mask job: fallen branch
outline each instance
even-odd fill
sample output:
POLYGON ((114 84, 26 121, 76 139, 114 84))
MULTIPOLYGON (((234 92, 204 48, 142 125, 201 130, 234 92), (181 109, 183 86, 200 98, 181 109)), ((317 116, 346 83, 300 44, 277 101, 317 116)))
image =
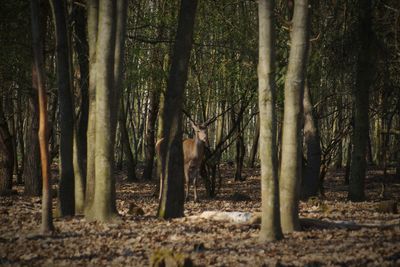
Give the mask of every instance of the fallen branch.
MULTIPOLYGON (((362 228, 378 228, 385 229, 400 226, 400 218, 388 221, 380 221, 373 223, 364 223, 360 224, 353 221, 337 221, 326 219, 303 218, 300 218, 300 223, 303 228, 333 228, 354 230, 358 230, 362 228)), ((240 224, 255 225, 261 223, 261 214, 258 212, 254 213, 246 212, 237 212, 215 211, 205 211, 199 215, 195 215, 187 217, 189 219, 194 219, 192 220, 201 219, 217 221, 222 221, 240 224)))

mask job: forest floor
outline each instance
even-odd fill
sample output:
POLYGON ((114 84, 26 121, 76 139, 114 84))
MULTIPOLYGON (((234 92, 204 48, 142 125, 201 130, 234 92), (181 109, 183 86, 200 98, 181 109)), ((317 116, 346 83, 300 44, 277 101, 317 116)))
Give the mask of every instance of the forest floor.
POLYGON ((370 168, 366 182, 366 190, 367 202, 353 203, 346 200, 346 188, 343 184, 343 171, 329 172, 325 181, 326 195, 324 199, 314 199, 307 202, 300 202, 300 216, 304 218, 317 219, 310 222, 326 222, 319 224, 310 224, 304 227, 303 231, 285 235, 284 240, 263 244, 258 243, 259 224, 237 223, 195 217, 205 211, 236 211, 256 213, 260 211, 260 182, 258 169, 245 169, 246 180, 242 182, 233 181, 233 170, 226 167, 223 171, 223 185, 217 197, 213 199, 206 199, 204 187, 200 186, 200 203, 189 201, 185 206, 185 218, 166 221, 155 218, 158 202, 154 195, 156 182, 141 182, 129 184, 121 179, 125 176, 120 173, 117 184, 117 207, 122 219, 119 223, 107 224, 88 222, 81 216, 65 218, 55 218, 54 222, 57 230, 53 236, 41 236, 36 234, 40 225, 40 198, 24 196, 22 186, 17 187, 17 194, 7 197, 0 197, 0 266, 149 266, 152 256, 165 250, 174 252, 191 258, 196 266, 374 266, 400 266, 400 216, 395 210, 379 211, 378 207, 383 198, 390 199, 398 204, 400 199, 400 181, 391 176, 385 178, 385 191, 382 196, 383 172, 370 168), (144 215, 134 215, 128 210, 135 205, 143 209, 144 215))

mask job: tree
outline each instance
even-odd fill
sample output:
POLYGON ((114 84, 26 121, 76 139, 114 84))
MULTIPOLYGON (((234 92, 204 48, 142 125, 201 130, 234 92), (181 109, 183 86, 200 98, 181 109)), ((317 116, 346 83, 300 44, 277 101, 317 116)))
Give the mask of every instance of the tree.
POLYGON ((93 205, 95 181, 95 151, 96 131, 95 133, 96 113, 96 50, 98 27, 99 0, 89 0, 87 3, 87 20, 88 34, 89 56, 89 77, 88 100, 88 117, 87 140, 86 188, 85 193, 85 211, 84 209, 85 216, 91 216, 90 213, 93 205))
POLYGON ((301 199, 307 199, 312 196, 316 196, 318 192, 319 188, 320 169, 321 161, 321 155, 320 140, 317 123, 315 117, 312 103, 311 98, 310 90, 307 85, 304 90, 303 104, 304 112, 304 125, 303 129, 304 139, 304 145, 306 164, 305 162, 304 167, 303 176, 301 182, 301 199))
MULTIPOLYGON (((37 69, 34 64, 32 64, 32 87, 29 91, 28 97, 27 123, 25 131, 26 138, 25 145, 23 170, 24 192, 26 195, 35 196, 41 196, 42 186, 40 159, 39 141, 38 138, 39 123, 38 92, 39 86, 37 69)), ((40 31, 38 34, 42 40, 37 41, 43 44, 46 30, 48 14, 48 7, 44 1, 42 6, 40 8, 41 14, 39 18, 39 26, 36 30, 40 31)), ((44 50, 40 50, 41 56, 39 56, 44 58, 44 50)))
POLYGON ((197 4, 197 0, 181 0, 178 22, 178 26, 174 45, 172 62, 164 100, 162 134, 164 141, 161 146, 161 165, 162 167, 161 174, 163 186, 162 187, 161 197, 158 209, 158 216, 165 219, 169 218, 182 217, 184 212, 184 181, 183 160, 182 137, 182 109, 183 95, 187 79, 189 62, 192 43, 195 17, 197 4))
POLYGON ((300 230, 298 201, 299 201, 299 188, 301 179, 302 151, 302 143, 301 134, 303 110, 303 97, 308 50, 309 36, 309 13, 308 0, 300 0, 295 2, 293 18, 292 22, 291 43, 288 67, 286 75, 284 94, 285 99, 282 140, 282 153, 280 175, 280 205, 282 229, 284 233, 300 230))
POLYGON ((78 94, 80 95, 79 112, 75 122, 74 141, 74 159, 74 173, 75 181, 74 185, 75 191, 75 214, 82 214, 84 211, 85 196, 86 174, 87 150, 87 136, 89 104, 88 95, 89 77, 88 46, 86 28, 87 30, 87 20, 85 7, 80 4, 74 4, 74 26, 75 46, 79 67, 79 79, 78 94))
POLYGON ((354 127, 352 137, 353 148, 351 154, 348 198, 353 201, 363 201, 365 197, 364 188, 364 184, 366 172, 366 154, 369 131, 369 91, 370 87, 373 82, 375 63, 373 52, 373 47, 372 43, 374 39, 372 28, 371 14, 372 10, 372 5, 370 1, 360 1, 356 3, 355 9, 358 14, 358 18, 356 42, 359 46, 357 58, 357 68, 355 85, 352 91, 352 97, 354 105, 354 127))
POLYGON ((44 72, 42 48, 39 21, 39 0, 31 0, 31 7, 32 31, 32 37, 34 72, 35 70, 38 89, 39 111, 39 130, 38 132, 40 148, 41 164, 43 184, 42 195, 42 217, 41 232, 45 233, 53 231, 54 229, 52 218, 52 208, 51 185, 51 180, 48 145, 48 129, 47 106, 47 99, 44 81, 44 72))
POLYGON ((58 205, 60 216, 74 215, 75 211, 74 184, 73 148, 74 128, 74 115, 72 91, 71 66, 71 58, 70 41, 67 24, 66 15, 66 4, 65 0, 51 0, 50 3, 52 10, 55 28, 56 36, 57 64, 57 77, 58 93, 59 115, 60 134, 59 147, 59 173, 60 175, 59 186, 58 205))
POLYGON ((260 242, 277 240, 283 238, 281 227, 279 209, 279 190, 277 166, 276 121, 275 102, 276 104, 275 75, 275 53, 274 10, 274 1, 266 0, 261 0, 258 2, 259 14, 259 53, 258 76, 259 83, 260 137, 261 180, 262 209, 262 222, 260 232, 260 242))
POLYGON ((14 154, 13 150, 12 137, 9 131, 8 125, 4 115, 2 102, 2 96, 0 96, 0 196, 11 192, 12 187, 13 169, 14 161, 13 154, 14 154))
POLYGON ((122 76, 122 60, 124 41, 124 34, 126 19, 127 1, 118 1, 117 5, 115 1, 101 0, 97 3, 90 0, 88 8, 95 12, 88 15, 88 24, 91 31, 95 28, 95 32, 89 32, 92 39, 97 32, 96 42, 89 38, 89 45, 91 46, 95 45, 95 52, 92 54, 94 47, 90 47, 90 54, 95 56, 95 71, 90 71, 90 75, 94 74, 95 82, 93 86, 95 97, 95 106, 89 110, 95 120, 94 130, 95 142, 91 144, 95 154, 92 170, 93 187, 90 191, 92 200, 86 210, 85 215, 88 220, 97 220, 105 222, 114 220, 117 215, 115 193, 114 162, 114 151, 115 129, 117 117, 119 94, 122 76), (98 17, 97 26, 92 24, 98 17))

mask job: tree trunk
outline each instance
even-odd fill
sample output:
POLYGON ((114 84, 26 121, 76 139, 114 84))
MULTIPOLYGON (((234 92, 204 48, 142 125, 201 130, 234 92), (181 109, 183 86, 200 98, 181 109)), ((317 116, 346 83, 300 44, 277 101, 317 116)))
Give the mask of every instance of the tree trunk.
POLYGON ((254 166, 257 154, 259 140, 260 130, 260 121, 259 116, 257 116, 257 120, 255 130, 253 142, 250 154, 249 166, 250 168, 254 168, 254 166))
POLYGON ((364 186, 366 171, 366 153, 369 130, 369 119, 368 115, 369 105, 369 88, 373 82, 374 72, 374 61, 373 48, 371 44, 373 38, 371 13, 372 9, 370 1, 364 1, 360 0, 356 6, 356 12, 359 12, 358 37, 357 41, 359 45, 359 49, 357 61, 358 66, 356 76, 356 82, 352 92, 352 97, 354 104, 354 128, 352 138, 353 148, 351 158, 348 199, 352 201, 362 201, 365 199, 364 186))
POLYGON ((260 126, 260 148, 261 170, 261 183, 262 205, 261 210, 262 218, 259 240, 262 242, 277 240, 283 238, 280 220, 279 209, 279 193, 277 157, 276 130, 276 117, 275 104, 276 100, 275 69, 275 51, 274 10, 274 1, 266 0, 261 0, 258 2, 259 26, 259 62, 258 69, 259 101, 258 99, 260 113, 258 121, 260 126))
POLYGON ((130 182, 137 181, 136 172, 135 174, 136 166, 135 161, 133 157, 126 124, 126 117, 123 99, 121 99, 121 103, 119 113, 119 128, 121 132, 121 143, 125 157, 127 161, 127 181, 130 182))
POLYGON ((74 129, 74 114, 72 92, 71 61, 70 39, 67 26, 66 15, 66 4, 65 0, 51 0, 50 3, 52 8, 56 34, 57 64, 57 82, 58 86, 59 120, 60 131, 59 150, 59 183, 58 206, 60 216, 69 216, 74 215, 75 208, 74 187, 73 147, 74 129))
POLYGON ((32 82, 33 84, 32 93, 29 97, 28 102, 28 114, 26 130, 26 148, 24 156, 24 166, 23 170, 24 190, 24 194, 31 196, 40 196, 41 194, 42 187, 40 159, 39 148, 38 132, 39 126, 38 114, 37 93, 38 88, 37 73, 35 68, 33 65, 32 74, 32 82))
POLYGON ((24 134, 23 135, 24 130, 22 114, 22 106, 21 93, 19 89, 17 92, 17 115, 16 113, 17 119, 18 145, 20 156, 21 154, 20 167, 20 173, 17 177, 17 184, 22 184, 23 180, 23 172, 25 163, 24 162, 25 149, 24 134))
MULTIPOLYGON (((115 132, 118 110, 119 90, 121 86, 122 72, 122 58, 123 52, 127 5, 127 1, 118 1, 118 3, 108 0, 100 0, 98 7, 98 33, 96 43, 89 43, 96 46, 95 85, 95 108, 89 112, 94 112, 95 122, 95 141, 94 154, 95 152, 94 166, 96 171, 94 177, 94 194, 92 203, 85 212, 85 215, 88 220, 98 220, 104 222, 113 221, 117 216, 115 189, 114 166, 114 156, 115 132)), ((96 10, 96 3, 91 2, 89 8, 96 10)))
POLYGON ((74 135, 74 147, 73 151, 74 155, 74 166, 75 188, 75 214, 82 214, 84 210, 85 192, 86 183, 87 145, 88 114, 89 110, 88 88, 89 84, 89 61, 88 63, 89 51, 86 32, 87 24, 87 20, 85 8, 80 5, 74 5, 74 19, 75 45, 79 67, 79 89, 78 89, 81 100, 79 104, 79 115, 76 119, 76 125, 74 135))
POLYGON ((94 195, 95 177, 95 152, 96 132, 95 130, 96 124, 96 52, 97 36, 98 32, 99 0, 87 0, 87 17, 88 33, 89 55, 89 84, 88 91, 89 111, 88 118, 87 141, 87 158, 86 179, 85 202, 85 217, 92 211, 94 195))
POLYGON ((34 66, 37 82, 39 105, 39 129, 38 134, 40 146, 40 150, 42 173, 43 182, 42 199, 42 217, 41 232, 45 233, 53 231, 54 229, 52 218, 52 208, 51 185, 50 165, 49 161, 48 140, 48 129, 47 106, 47 100, 46 91, 44 83, 44 76, 42 47, 39 22, 39 0, 31 0, 31 7, 32 29, 32 42, 33 48, 34 66))
POLYGON ((285 98, 282 141, 282 152, 280 180, 280 204, 282 229, 284 233, 300 230, 299 217, 299 189, 301 178, 302 156, 302 139, 301 134, 303 111, 303 95, 307 61, 309 38, 309 15, 308 0, 300 0, 295 3, 293 18, 293 24, 290 53, 288 67, 285 84, 285 98))
POLYGON ((161 160, 163 183, 161 197, 158 210, 158 216, 165 219, 169 218, 180 217, 184 216, 184 180, 183 161, 182 138, 182 108, 183 96, 188 74, 188 68, 193 38, 194 23, 197 4, 197 0, 182 0, 179 13, 178 26, 173 53, 173 57, 167 86, 163 116, 163 135, 164 141, 161 147, 161 160))
POLYGON ((313 107, 310 94, 310 90, 307 85, 304 90, 303 106, 304 108, 304 126, 303 128, 306 162, 301 183, 301 190, 300 197, 305 200, 312 196, 316 196, 318 194, 319 186, 319 181, 321 162, 321 156, 320 139, 317 122, 314 115, 313 107))
POLYGON ((7 122, 5 118, 2 106, 2 99, 0 96, 0 196, 10 193, 12 186, 13 171, 14 161, 14 150, 12 138, 8 128, 7 122))

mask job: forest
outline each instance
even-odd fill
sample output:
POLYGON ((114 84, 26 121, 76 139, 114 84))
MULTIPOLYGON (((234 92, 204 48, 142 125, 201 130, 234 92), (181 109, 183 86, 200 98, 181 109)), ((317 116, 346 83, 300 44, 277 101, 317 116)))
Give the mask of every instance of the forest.
POLYGON ((0 266, 400 266, 400 50, 400 2, 396 0, 125 0, 12 0, 0 4, 0 181, 0 266))

